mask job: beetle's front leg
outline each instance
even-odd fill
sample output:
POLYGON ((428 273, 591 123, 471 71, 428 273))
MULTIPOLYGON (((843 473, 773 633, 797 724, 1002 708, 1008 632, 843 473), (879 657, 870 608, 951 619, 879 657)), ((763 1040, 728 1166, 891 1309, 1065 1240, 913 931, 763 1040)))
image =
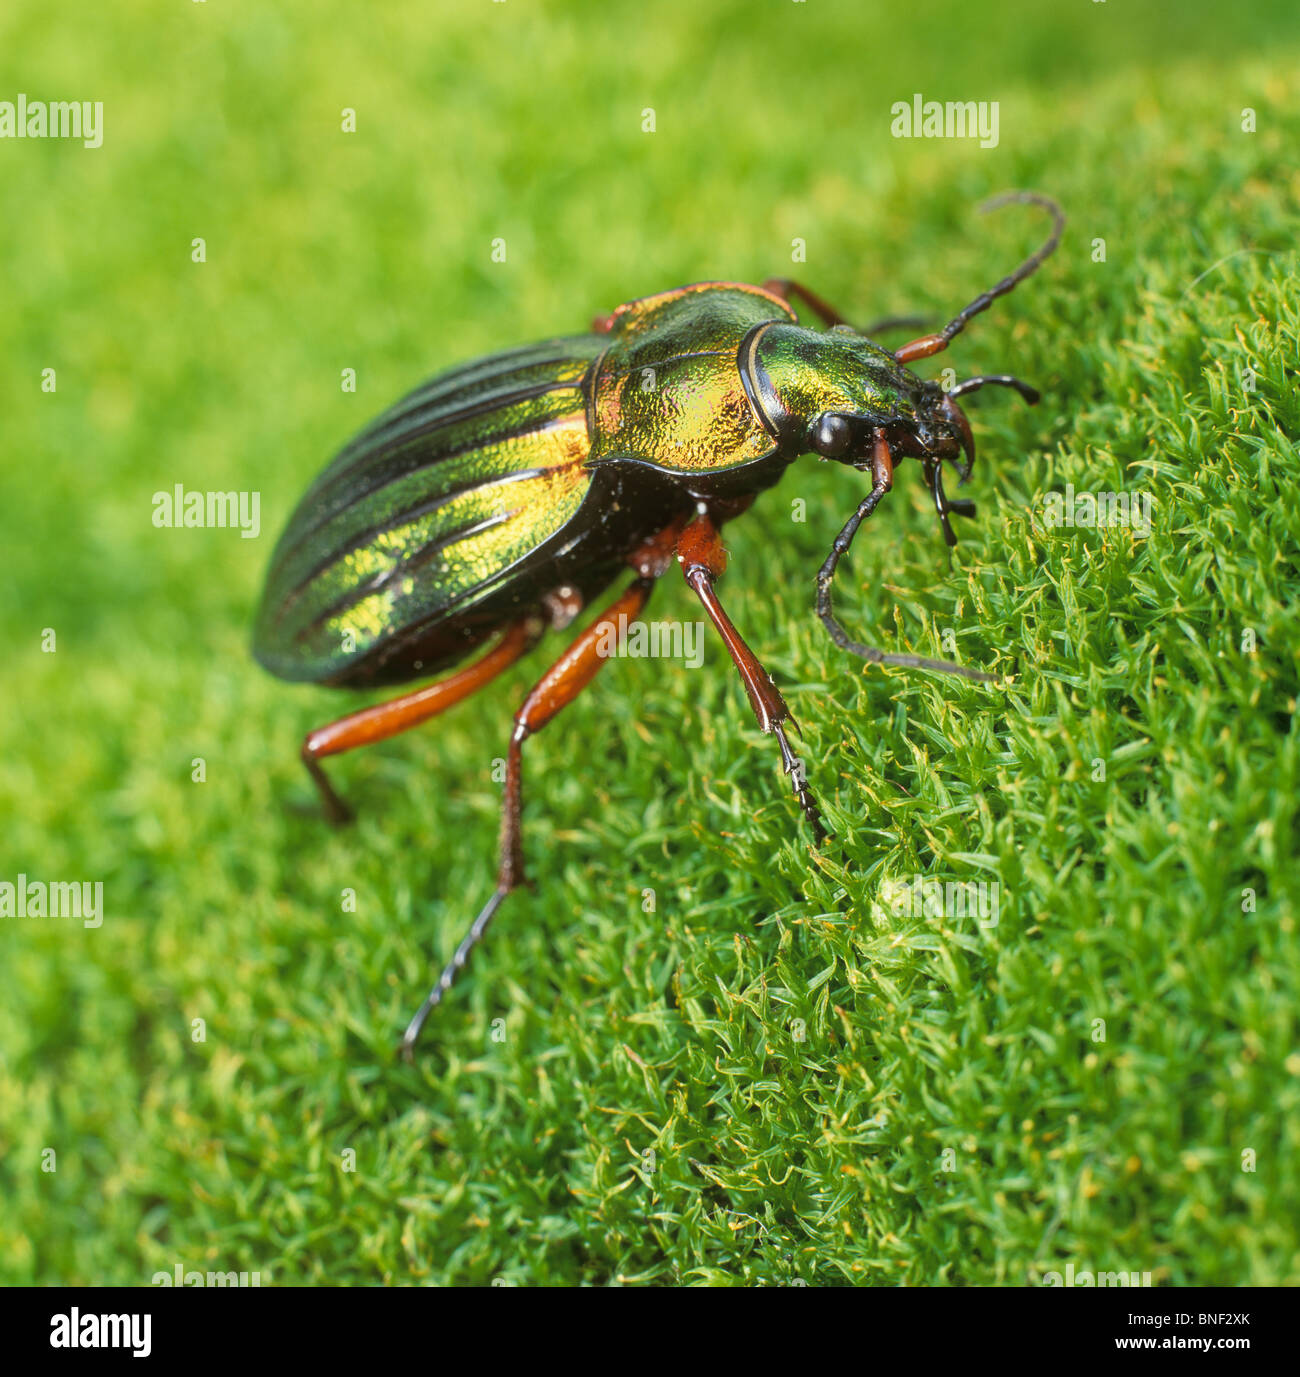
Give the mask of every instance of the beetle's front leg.
POLYGON ((791 749, 784 727, 787 722, 799 729, 782 696, 769 675, 739 634, 717 598, 714 584, 725 568, 726 554, 715 521, 704 510, 681 532, 676 553, 686 581, 699 598, 707 614, 720 635, 739 673, 760 728, 778 738, 786 773, 790 775, 795 794, 819 841, 826 835, 819 808, 805 782, 802 764, 791 749))
MULTIPOLYGON (((831 586, 841 558, 847 553, 860 526, 874 511, 883 497, 893 488, 893 460, 884 431, 878 431, 875 436, 870 467, 873 483, 871 490, 836 537, 829 555, 818 573, 816 607, 818 615, 836 644, 842 648, 871 662, 950 673, 974 680, 992 681, 993 676, 951 662, 884 652, 875 647, 852 641, 834 616, 831 599, 831 586)), ((944 497, 940 486, 936 499, 942 513, 955 507, 944 497)))

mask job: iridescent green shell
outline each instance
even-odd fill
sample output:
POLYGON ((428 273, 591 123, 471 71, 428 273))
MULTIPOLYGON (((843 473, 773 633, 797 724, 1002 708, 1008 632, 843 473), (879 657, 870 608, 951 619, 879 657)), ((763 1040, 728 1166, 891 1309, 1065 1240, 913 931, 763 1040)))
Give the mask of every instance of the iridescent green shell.
POLYGON ((854 331, 839 329, 821 332, 777 322, 755 332, 743 362, 762 410, 775 432, 792 442, 805 438, 792 432, 825 412, 856 416, 873 424, 889 426, 916 420, 919 381, 899 365, 891 353, 854 331))
POLYGON ((800 406, 863 402, 863 367, 873 396, 875 362, 889 357, 860 339, 800 329, 788 304, 756 286, 705 282, 628 303, 609 316, 602 331, 509 351, 441 374, 395 405, 348 445, 305 494, 274 552, 255 633, 254 654, 265 667, 283 678, 339 684, 398 682, 448 665, 509 620, 537 607, 562 581, 590 597, 619 573, 630 550, 703 498, 761 490, 804 448, 804 420, 785 435, 779 387, 800 406))
POLYGON ((752 329, 775 319, 794 321, 794 314, 784 301, 758 288, 734 284, 705 283, 631 302, 614 313, 609 352, 601 359, 593 385, 592 411, 595 424, 591 463, 629 460, 670 473, 699 476, 712 475, 766 458, 774 452, 773 438, 748 396, 738 364, 739 350, 752 329))
POLYGON ((318 478, 297 507, 273 555, 254 639, 254 654, 265 667, 283 678, 315 681, 342 680, 349 665, 363 662, 394 638, 431 626, 488 597, 510 577, 510 571, 574 517, 589 486, 585 379, 605 341, 596 336, 580 336, 512 351, 443 374, 399 402, 357 437, 318 478))

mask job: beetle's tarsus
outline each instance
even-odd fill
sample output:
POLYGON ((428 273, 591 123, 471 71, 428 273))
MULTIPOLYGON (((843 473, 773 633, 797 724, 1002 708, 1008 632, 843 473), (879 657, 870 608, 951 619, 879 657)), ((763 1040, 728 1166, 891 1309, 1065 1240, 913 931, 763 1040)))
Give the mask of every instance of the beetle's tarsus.
POLYGON ((837 642, 841 648, 873 663, 890 665, 903 668, 921 669, 950 674, 980 682, 995 682, 996 676, 952 662, 917 656, 883 652, 875 647, 846 640, 837 642))
POLYGON ((319 761, 311 751, 309 737, 303 746, 302 759, 317 788, 326 821, 335 828, 347 826, 355 820, 355 814, 335 790, 319 761))
POLYGON ((408 1025, 400 1045, 401 1054, 408 1063, 412 1061, 414 1046, 429 1015, 440 1003, 466 965, 473 949, 481 939, 501 903, 513 887, 500 883, 476 918, 451 959, 443 969, 436 983, 408 1025))
POLYGON ((327 793, 322 795, 324 816, 330 827, 343 828, 352 825, 356 819, 356 813, 331 787, 327 793))
MULTIPOLYGON (((818 844, 827 837, 827 833, 820 809, 806 783, 806 773, 799 758, 792 751, 784 730, 785 723, 776 723, 772 729, 778 740, 783 758, 783 770, 790 778, 795 797, 813 830, 818 844)), ((787 718, 787 724, 797 726, 793 718, 787 718)))

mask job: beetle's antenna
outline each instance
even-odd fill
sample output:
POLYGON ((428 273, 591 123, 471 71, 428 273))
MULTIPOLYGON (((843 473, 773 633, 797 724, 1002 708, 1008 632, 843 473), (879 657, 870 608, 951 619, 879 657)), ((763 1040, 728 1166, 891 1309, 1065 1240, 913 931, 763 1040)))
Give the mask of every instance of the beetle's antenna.
POLYGON ((948 389, 948 395, 953 397, 976 391, 986 385, 998 385, 1013 388, 1030 405, 1038 404, 1042 396, 1035 387, 1011 375, 982 375, 960 381, 948 389))
POLYGON ((1067 219, 1055 201, 1038 193, 1023 191, 1013 191, 995 197, 980 206, 982 214, 1011 203, 1036 205, 1048 211, 1053 219, 1053 229, 1046 242, 1011 274, 977 297, 959 313, 937 334, 922 337, 905 345, 894 354, 899 363, 909 363, 942 351, 965 327, 974 316, 988 309, 996 299, 1006 294, 1033 273, 1057 248, 1067 219))

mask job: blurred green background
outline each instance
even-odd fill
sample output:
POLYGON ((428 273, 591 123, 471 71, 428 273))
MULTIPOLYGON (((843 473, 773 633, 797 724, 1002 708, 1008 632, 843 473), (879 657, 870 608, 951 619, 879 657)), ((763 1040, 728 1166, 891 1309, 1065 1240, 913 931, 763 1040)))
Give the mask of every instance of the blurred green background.
MULTIPOLYGON (((104 146, 0 140, 1 633, 7 682, 0 731, 0 878, 102 879, 107 917, 96 931, 67 920, 0 919, 0 1281, 139 1284, 172 1267, 263 1272, 263 1282, 1028 1284, 1065 1267, 1150 1271, 1156 1284, 1300 1281, 1296 892, 1296 228, 1300 14, 1280 3, 864 6, 852 3, 528 3, 63 5, 18 2, 0 15, 0 98, 103 100, 104 146), (529 748, 526 841, 538 890, 513 898, 410 1069, 391 1054, 400 1028, 491 886, 499 794, 489 772, 540 654, 440 723, 337 763, 333 775, 361 818, 344 833, 325 827, 296 754, 302 733, 363 700, 271 681, 248 658, 249 627, 272 542, 300 493, 341 442, 433 370, 500 348, 575 330, 623 300, 693 280, 798 275, 857 320, 908 310, 948 314, 1009 269, 1043 232, 1036 212, 975 213, 984 196, 1017 185, 1055 194, 1072 219, 1058 257, 970 329, 946 359, 961 372, 1015 370, 1045 390, 1035 411, 996 391, 974 400, 980 508, 950 566, 912 466, 855 548, 838 598, 843 621, 878 642, 938 655, 952 629, 962 657, 1010 676, 999 690, 863 666, 836 653, 810 614, 816 567, 864 488, 845 470, 803 462, 729 534, 728 609, 789 695, 837 840, 815 855, 721 650, 709 644, 704 668, 623 659, 529 748), (1000 884, 999 927, 873 910, 882 879, 919 874, 1000 884), (153 527, 153 494, 175 486, 261 492, 262 536, 153 527), (912 97, 1000 102, 1000 143, 890 138, 890 103, 912 97), (1065 487, 1152 493, 1154 532, 1045 530, 1041 496, 1065 487)), ((668 577, 652 615, 694 618, 687 590, 668 577)))

